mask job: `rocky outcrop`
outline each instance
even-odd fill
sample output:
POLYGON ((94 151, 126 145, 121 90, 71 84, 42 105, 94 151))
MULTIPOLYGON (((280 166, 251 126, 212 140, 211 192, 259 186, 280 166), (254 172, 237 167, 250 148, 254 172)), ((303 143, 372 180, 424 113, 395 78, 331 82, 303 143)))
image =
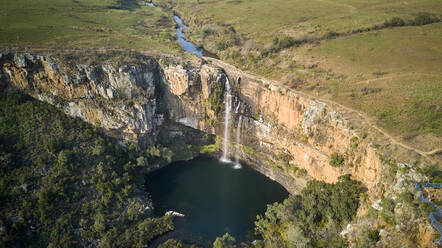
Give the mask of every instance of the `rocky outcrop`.
MULTIPOLYGON (((234 99, 233 106, 238 109, 233 115, 235 126, 241 114, 243 118, 241 152, 242 159, 250 163, 265 174, 283 184, 289 191, 295 192, 304 186, 309 177, 328 182, 335 182, 339 176, 350 173, 356 179, 364 183, 369 191, 382 193, 383 189, 381 178, 384 168, 383 157, 394 155, 397 158, 411 152, 401 147, 389 147, 389 142, 369 126, 363 124, 355 115, 341 108, 306 95, 283 88, 270 81, 252 76, 214 59, 196 64, 163 58, 158 60, 147 56, 142 56, 125 63, 112 62, 110 57, 98 62, 87 63, 71 56, 37 55, 6 53, 1 56, 1 80, 27 92, 38 99, 54 104, 64 109, 66 113, 102 127, 121 138, 144 144, 154 141, 158 132, 165 121, 173 121, 212 134, 223 134, 224 108, 223 102, 225 82, 228 77, 233 87, 234 99)), ((411 162, 416 163, 423 158, 417 156, 411 162)), ((230 145, 235 146, 236 140, 230 145)))
POLYGON ((98 64, 86 64, 76 63, 68 57, 60 57, 24 54, 7 53, 2 55, 1 62, 2 81, 7 82, 17 88, 25 91, 36 98, 58 106, 71 116, 75 116, 111 131, 126 140, 137 141, 142 137, 154 137, 165 116, 158 111, 156 97, 156 86, 158 82, 158 65, 155 60, 146 57, 144 61, 122 65, 118 65, 109 61, 98 64))
POLYGON ((335 182, 339 176, 350 173, 365 184, 370 190, 375 187, 380 178, 382 168, 376 152, 371 143, 362 138, 363 134, 359 131, 351 129, 351 125, 342 114, 323 102, 285 90, 280 89, 261 80, 248 76, 242 72, 221 68, 214 65, 205 64, 200 67, 198 72, 195 68, 185 71, 179 64, 174 70, 172 65, 168 65, 164 71, 166 79, 173 78, 190 78, 194 80, 169 80, 170 88, 188 89, 177 94, 172 90, 168 102, 176 102, 170 110, 171 116, 182 123, 201 130, 217 134, 221 134, 223 130, 223 115, 213 110, 217 107, 211 105, 211 97, 220 81, 224 88, 224 79, 227 75, 234 84, 235 100, 234 104, 235 108, 239 105, 239 111, 234 116, 236 124, 240 114, 243 118, 242 137, 242 158, 252 164, 267 175, 283 184, 289 191, 296 192, 293 186, 300 190, 305 184, 307 174, 312 178, 329 182, 335 182), (330 166, 330 158, 333 153, 346 158, 344 163, 336 167, 330 166))
MULTIPOLYGON (((437 163, 413 151, 396 144, 377 129, 362 120, 360 115, 339 105, 317 99, 308 95, 281 87, 277 83, 247 74, 215 59, 200 60, 195 64, 165 57, 158 59, 139 55, 123 63, 102 55, 93 62, 85 62, 80 58, 69 55, 38 55, 7 53, 0 53, 0 90, 8 85, 22 90, 39 99, 60 107, 67 113, 104 128, 113 136, 142 145, 154 143, 161 129, 171 130, 171 136, 180 131, 172 123, 180 123, 206 133, 217 135, 217 142, 222 143, 221 137, 223 132, 225 83, 228 78, 232 86, 233 102, 233 124, 230 137, 235 137, 234 133, 240 116, 242 117, 241 144, 233 140, 230 145, 239 147, 241 159, 269 177, 279 182, 290 192, 296 193, 312 178, 328 182, 336 182, 341 175, 350 174, 366 187, 363 206, 359 209, 359 215, 366 213, 368 207, 381 198, 394 197, 402 192, 414 190, 412 182, 426 179, 416 172, 416 167, 437 163)), ((354 233, 366 224, 358 223, 346 233, 349 237, 354 233)), ((411 223, 423 223, 410 218, 411 223)))

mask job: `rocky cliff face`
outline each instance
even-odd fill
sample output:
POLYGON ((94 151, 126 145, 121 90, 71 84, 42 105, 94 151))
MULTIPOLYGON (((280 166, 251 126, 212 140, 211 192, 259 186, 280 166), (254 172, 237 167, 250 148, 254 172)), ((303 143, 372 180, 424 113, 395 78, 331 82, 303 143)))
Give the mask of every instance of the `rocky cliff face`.
POLYGON ((438 242, 427 237, 436 232, 429 223, 427 216, 413 213, 412 204, 399 197, 415 191, 413 183, 427 180, 417 171, 432 164, 438 166, 438 161, 403 147, 385 135, 380 130, 366 122, 360 114, 337 104, 322 101, 307 95, 280 87, 276 83, 249 75, 217 60, 210 60, 197 67, 170 64, 163 67, 165 80, 170 86, 168 93, 169 110, 172 117, 186 125, 221 136, 224 126, 223 101, 216 101, 216 97, 224 97, 225 84, 227 77, 233 88, 234 97, 233 106, 233 123, 230 137, 234 137, 240 116, 242 120, 240 144, 233 138, 230 151, 235 151, 235 147, 241 147, 241 158, 264 174, 277 181, 293 193, 297 192, 312 178, 331 183, 337 181, 338 177, 350 173, 353 178, 363 183, 367 190, 361 197, 361 206, 358 211, 358 218, 341 233, 349 240, 350 247, 355 247, 359 239, 369 230, 379 230, 380 240, 377 247, 394 247, 400 244, 404 247, 416 247, 408 234, 413 234, 420 241, 419 247, 436 247, 438 242), (392 214, 397 221, 397 225, 386 225, 383 219, 371 216, 368 212, 373 208, 385 215, 380 205, 381 199, 392 200, 395 205, 392 214))
MULTIPOLYGON (((237 111, 232 111, 234 120, 231 130, 231 137, 235 137, 234 133, 240 114, 244 120, 241 129, 242 140, 240 146, 242 159, 252 163, 269 176, 280 181, 290 192, 295 192, 294 186, 302 187, 310 177, 327 182, 335 182, 339 176, 350 173, 356 179, 364 183, 370 192, 382 191, 381 175, 385 174, 382 160, 386 151, 399 157, 410 152, 403 148, 395 146, 385 149, 378 148, 389 141, 360 121, 355 114, 330 104, 300 93, 294 92, 277 86, 272 82, 249 75, 217 60, 205 61, 199 65, 179 63, 168 58, 157 60, 143 55, 128 63, 120 64, 109 58, 100 62, 82 63, 80 58, 65 56, 18 54, 9 53, 1 56, 1 80, 27 92, 38 99, 57 105, 71 115, 100 126, 126 140, 137 141, 141 144, 153 142, 165 120, 174 121, 199 130, 221 136, 223 129, 225 84, 227 77, 233 86, 234 100, 233 107, 237 111)), ((409 162, 415 163, 423 159, 416 155, 409 162)), ((236 146, 236 141, 232 140, 232 146, 236 146)))
POLYGON ((234 137, 238 119, 242 115, 241 142, 239 146, 233 138, 231 143, 232 151, 239 147, 241 158, 269 177, 279 182, 291 192, 296 193, 312 178, 328 182, 335 182, 340 175, 351 174, 353 178, 362 182, 367 189, 366 198, 359 214, 363 215, 370 204, 383 197, 391 197, 405 190, 413 190, 412 182, 424 179, 414 171, 414 166, 434 162, 396 144, 362 120, 358 114, 335 104, 319 100, 307 95, 279 87, 275 83, 246 74, 217 60, 199 61, 200 64, 179 62, 169 58, 154 59, 143 55, 125 63, 113 62, 111 58, 101 58, 101 62, 83 63, 81 59, 66 56, 38 55, 5 53, 0 56, 0 82, 20 89, 41 100, 57 105, 71 115, 107 129, 112 134, 126 140, 136 141, 141 145, 153 143, 163 126, 176 122, 220 137, 224 129, 224 107, 225 83, 228 78, 233 88, 233 123, 230 137, 234 137), (406 169, 391 171, 399 165, 406 169))
POLYGON ((36 98, 58 106, 67 113, 104 128, 116 134, 125 140, 138 141, 146 141, 155 136, 164 119, 164 114, 158 111, 156 96, 158 77, 158 65, 155 60, 146 57, 144 61, 122 65, 117 65, 108 61, 101 63, 88 64, 76 63, 75 58, 46 56, 37 56, 26 54, 10 54, 1 55, 1 73, 2 81, 9 83, 15 87, 25 91, 36 98))

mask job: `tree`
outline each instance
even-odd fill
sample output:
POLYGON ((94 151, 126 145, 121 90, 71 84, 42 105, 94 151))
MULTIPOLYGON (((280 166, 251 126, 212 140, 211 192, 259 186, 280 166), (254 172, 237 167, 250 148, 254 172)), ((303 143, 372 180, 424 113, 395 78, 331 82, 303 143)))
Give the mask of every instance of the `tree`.
POLYGON ((100 213, 95 214, 94 223, 93 227, 95 231, 99 233, 103 233, 104 232, 106 228, 105 219, 104 215, 100 213))
POLYGON ((228 233, 227 233, 223 235, 225 236, 219 237, 218 236, 213 244, 213 247, 215 248, 237 248, 236 241, 237 240, 228 233))

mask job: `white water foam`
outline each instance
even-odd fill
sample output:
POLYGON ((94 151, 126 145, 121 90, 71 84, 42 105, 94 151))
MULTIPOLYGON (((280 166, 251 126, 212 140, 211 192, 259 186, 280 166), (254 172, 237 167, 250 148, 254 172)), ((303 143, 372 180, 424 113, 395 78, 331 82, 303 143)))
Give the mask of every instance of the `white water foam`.
POLYGON ((241 169, 242 167, 239 161, 240 154, 241 136, 241 135, 242 116, 241 114, 239 117, 238 124, 236 132, 236 143, 235 160, 235 166, 232 168, 237 169, 241 169))
POLYGON ((229 158, 228 157, 229 153, 230 131, 230 122, 232 105, 232 101, 231 88, 229 80, 227 76, 226 77, 226 95, 224 103, 225 105, 225 116, 223 144, 223 154, 219 161, 227 163, 231 162, 229 158))

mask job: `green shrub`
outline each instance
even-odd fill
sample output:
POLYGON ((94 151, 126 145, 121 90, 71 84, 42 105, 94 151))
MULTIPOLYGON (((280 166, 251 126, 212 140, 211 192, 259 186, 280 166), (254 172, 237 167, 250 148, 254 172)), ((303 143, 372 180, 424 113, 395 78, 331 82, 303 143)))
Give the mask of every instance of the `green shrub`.
POLYGON ((205 27, 207 28, 203 28, 202 31, 202 37, 203 39, 210 35, 214 34, 214 30, 211 29, 211 28, 205 27))
POLYGON ((158 248, 183 248, 188 247, 186 246, 181 242, 177 240, 173 239, 170 239, 165 242, 159 245, 158 248))
POLYGON ((421 202, 421 208, 423 213, 428 216, 430 213, 435 211, 435 209, 433 205, 429 203, 425 202, 421 202))
POLYGON ((298 42, 294 39, 291 37, 285 37, 281 38, 275 37, 273 41, 273 44, 270 50, 263 52, 262 56, 264 57, 268 55, 270 53, 276 53, 284 49, 299 45, 298 44, 298 42))
POLYGON ((414 195, 411 192, 407 191, 408 192, 404 192, 398 195, 398 199, 403 202, 407 203, 411 203, 414 199, 414 195))
POLYGON ((214 153, 219 151, 219 146, 215 144, 209 144, 211 145, 206 145, 201 147, 200 152, 202 154, 210 153, 214 153))
POLYGON ((431 164, 433 165, 428 165, 421 167, 418 168, 417 171, 423 174, 429 178, 429 182, 438 183, 442 183, 442 172, 439 168, 437 164, 431 164))
POLYGON ((215 115, 219 115, 218 114, 221 109, 222 102, 223 98, 223 86, 221 82, 217 81, 216 81, 211 84, 212 89, 211 94, 210 93, 209 99, 210 109, 215 112, 215 115))
POLYGON ((236 243, 236 239, 233 237, 228 233, 226 233, 221 237, 217 237, 213 244, 213 247, 216 248, 235 248, 237 247, 236 243))
POLYGON ((427 13, 419 13, 411 23, 412 25, 416 25, 417 26, 429 24, 437 22, 441 21, 440 20, 439 18, 434 16, 434 15, 427 13))
POLYGON ((366 139, 368 135, 368 133, 364 132, 362 135, 362 139, 366 139))
POLYGON ((289 164, 290 161, 293 160, 293 156, 288 152, 281 151, 277 156, 278 160, 279 160, 285 163, 285 164, 289 164))
POLYGON ((301 191, 301 195, 292 195, 282 203, 275 203, 267 206, 267 210, 264 215, 257 216, 255 224, 255 233, 261 236, 267 247, 341 247, 345 244, 339 234, 343 226, 355 217, 359 204, 359 197, 362 189, 360 183, 351 180, 349 174, 339 178, 339 181, 335 184, 328 184, 321 181, 312 180, 308 182, 306 187, 301 191))
POLYGON ((329 164, 334 167, 340 167, 344 164, 345 158, 344 156, 337 153, 333 153, 331 156, 329 164))
POLYGON ((260 109, 257 109, 253 115, 252 117, 256 120, 259 120, 260 119, 261 111, 260 109))
POLYGON ((331 39, 336 37, 340 35, 336 32, 334 31, 329 31, 323 35, 322 38, 323 39, 331 39))
POLYGON ((380 216, 386 223, 393 225, 395 221, 394 214, 394 209, 395 205, 393 200, 389 198, 384 198, 381 200, 382 210, 380 216))
POLYGON ((278 47, 278 49, 283 50, 281 49, 285 49, 296 45, 297 44, 296 40, 291 37, 284 37, 284 38, 279 40, 278 47))
POLYGON ((256 152, 253 147, 248 146, 244 145, 242 145, 243 150, 250 155, 255 156, 256 156, 256 152))
POLYGON ((359 237, 358 238, 356 247, 363 248, 367 248, 376 247, 376 243, 378 242, 380 238, 379 233, 377 230, 373 230, 369 229, 363 231, 361 236, 359 237))
POLYGON ((358 146, 359 145, 359 141, 357 137, 353 137, 351 140, 351 145, 352 149, 356 149, 358 146))
POLYGON ((400 26, 404 26, 406 24, 404 20, 398 17, 395 17, 391 18, 391 19, 384 22, 384 26, 389 27, 400 26))

